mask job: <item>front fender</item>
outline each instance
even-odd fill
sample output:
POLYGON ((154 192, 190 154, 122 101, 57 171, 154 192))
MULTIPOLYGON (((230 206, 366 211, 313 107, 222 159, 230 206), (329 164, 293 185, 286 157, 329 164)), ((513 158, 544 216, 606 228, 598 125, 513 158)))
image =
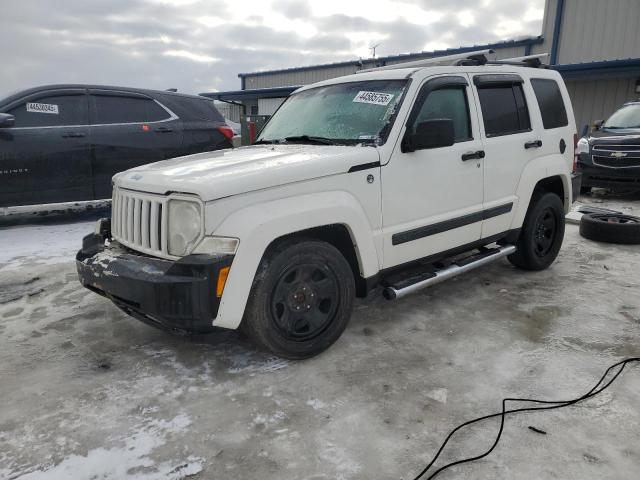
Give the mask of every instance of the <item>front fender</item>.
POLYGON ((539 181, 550 177, 559 176, 562 180, 564 192, 564 197, 563 201, 565 208, 565 213, 569 212, 572 202, 572 185, 570 177, 571 173, 564 157, 558 153, 537 158, 528 163, 523 170, 516 192, 518 200, 511 227, 513 229, 520 228, 524 221, 535 186, 539 181))
POLYGON ((214 326, 229 328, 237 328, 241 322, 254 277, 264 253, 268 246, 276 239, 289 234, 315 227, 334 224, 342 224, 346 226, 354 243, 362 277, 369 277, 376 274, 380 267, 380 260, 376 250, 373 229, 363 209, 355 197, 345 191, 330 191, 280 199, 253 205, 237 210, 225 219, 215 230, 215 235, 240 238, 240 243, 224 289, 214 326))

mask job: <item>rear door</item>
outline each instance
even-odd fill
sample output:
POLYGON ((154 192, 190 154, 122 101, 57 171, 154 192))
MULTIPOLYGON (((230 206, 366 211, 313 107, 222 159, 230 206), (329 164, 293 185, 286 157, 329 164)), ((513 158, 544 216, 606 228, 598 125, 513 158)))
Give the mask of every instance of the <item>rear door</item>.
POLYGON ((90 134, 88 124, 88 104, 86 91, 82 89, 60 89, 36 93, 7 105, 3 111, 16 117, 14 127, 0 129, 0 206, 13 206, 88 200, 92 200, 90 149, 90 134))
POLYGON ((138 166, 174 157, 178 153, 182 139, 181 122, 175 114, 159 102, 145 95, 136 93, 91 89, 90 94, 91 133, 93 150, 93 191, 96 199, 110 198, 112 193, 111 180, 116 173, 138 166))
POLYGON ((474 92, 480 106, 481 128, 485 154, 484 163, 484 208, 486 213, 482 228, 482 237, 486 238, 508 231, 510 227, 517 200, 516 191, 521 175, 527 163, 541 154, 542 141, 539 122, 530 115, 531 88, 518 74, 477 74, 473 76, 474 92))

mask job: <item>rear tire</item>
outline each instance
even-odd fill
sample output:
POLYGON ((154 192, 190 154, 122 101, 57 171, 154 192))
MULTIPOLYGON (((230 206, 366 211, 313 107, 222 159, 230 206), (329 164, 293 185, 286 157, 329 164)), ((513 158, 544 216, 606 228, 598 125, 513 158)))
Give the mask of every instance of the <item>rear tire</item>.
POLYGON ((534 192, 519 238, 516 244, 517 252, 507 257, 514 266, 522 269, 536 271, 545 269, 553 263, 557 256, 562 245, 565 228, 564 204, 558 195, 548 192, 534 192))
POLYGON ((284 241, 269 249, 262 260, 255 277, 241 328, 254 342, 281 357, 292 359, 305 359, 321 353, 337 340, 344 330, 351 316, 355 294, 355 280, 350 266, 339 250, 325 242, 299 238, 284 241))

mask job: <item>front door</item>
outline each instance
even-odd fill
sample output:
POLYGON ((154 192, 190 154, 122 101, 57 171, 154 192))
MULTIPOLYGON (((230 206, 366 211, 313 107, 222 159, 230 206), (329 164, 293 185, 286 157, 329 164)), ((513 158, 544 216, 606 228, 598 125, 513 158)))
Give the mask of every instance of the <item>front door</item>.
POLYGON ((4 112, 14 116, 16 121, 13 127, 0 129, 0 207, 89 200, 92 200, 90 146, 90 139, 88 123, 88 105, 86 93, 81 89, 61 89, 33 94, 5 107, 4 112))
POLYGON ((382 167, 382 184, 384 239, 384 267, 389 268, 420 258, 436 254, 479 240, 481 235, 483 194, 483 155, 476 110, 467 75, 432 77, 422 85, 407 121, 406 131, 413 132, 419 123, 432 119, 449 119, 454 122, 456 144, 446 147, 420 150, 402 153, 399 141, 388 164, 382 167))
POLYGON ((104 90, 91 90, 91 126, 93 150, 93 188, 96 199, 111 198, 112 192, 111 182, 113 175, 124 170, 176 156, 180 148, 182 140, 182 129, 180 120, 171 112, 153 99, 142 94, 104 90))

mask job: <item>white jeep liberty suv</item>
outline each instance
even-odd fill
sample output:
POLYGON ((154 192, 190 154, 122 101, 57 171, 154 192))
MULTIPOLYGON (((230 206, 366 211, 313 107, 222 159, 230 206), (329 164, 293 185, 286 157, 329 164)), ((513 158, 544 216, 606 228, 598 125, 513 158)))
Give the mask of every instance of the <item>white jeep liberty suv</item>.
POLYGON ((505 256, 515 265, 526 270, 543 270, 555 260, 563 241, 564 219, 579 188, 579 177, 572 174, 575 150, 576 129, 569 96, 559 73, 541 67, 538 56, 491 62, 483 52, 389 66, 304 86, 290 96, 263 129, 254 145, 172 159, 128 170, 115 176, 111 218, 100 220, 95 233, 86 237, 76 259, 81 284, 109 299, 128 314, 153 325, 179 331, 205 331, 218 327, 233 329, 240 327, 258 344, 285 358, 305 358, 318 354, 338 339, 351 316, 353 301, 381 284, 385 298, 393 299, 505 256))

